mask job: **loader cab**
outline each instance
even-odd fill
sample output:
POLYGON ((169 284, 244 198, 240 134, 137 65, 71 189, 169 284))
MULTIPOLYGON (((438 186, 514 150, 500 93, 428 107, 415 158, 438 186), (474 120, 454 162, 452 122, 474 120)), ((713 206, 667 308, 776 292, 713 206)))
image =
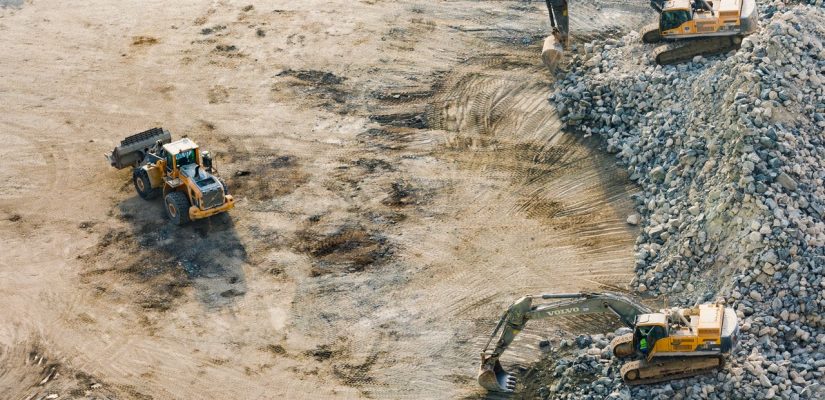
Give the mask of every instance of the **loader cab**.
POLYGON ((199 148, 194 142, 187 138, 184 138, 168 144, 164 145, 163 149, 166 156, 166 168, 167 172, 171 172, 177 170, 186 165, 193 164, 198 164, 199 156, 199 148))
POLYGON ((650 353, 652 353, 656 342, 660 339, 668 337, 668 327, 666 314, 661 313, 655 313, 651 314, 642 314, 638 316, 635 326, 633 341, 634 345, 638 350, 640 341, 643 337, 646 339, 650 353))

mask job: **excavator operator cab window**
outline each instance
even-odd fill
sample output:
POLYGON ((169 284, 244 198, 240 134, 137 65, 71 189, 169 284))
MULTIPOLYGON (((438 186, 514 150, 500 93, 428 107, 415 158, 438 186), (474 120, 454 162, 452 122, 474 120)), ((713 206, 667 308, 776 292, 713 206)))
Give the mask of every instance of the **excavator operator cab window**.
POLYGON ((657 325, 658 326, 646 326, 638 327, 635 335, 637 344, 643 337, 646 341, 648 349, 652 350, 656 342, 660 339, 667 337, 667 333, 665 328, 657 325))
POLYGON ((682 24, 691 20, 691 15, 689 11, 685 10, 672 10, 670 11, 666 11, 661 14, 660 23, 660 31, 665 31, 677 28, 682 25, 682 24))
POLYGON ((649 339, 648 340, 653 344, 659 339, 665 338, 667 335, 665 328, 661 326, 652 326, 648 335, 649 339))

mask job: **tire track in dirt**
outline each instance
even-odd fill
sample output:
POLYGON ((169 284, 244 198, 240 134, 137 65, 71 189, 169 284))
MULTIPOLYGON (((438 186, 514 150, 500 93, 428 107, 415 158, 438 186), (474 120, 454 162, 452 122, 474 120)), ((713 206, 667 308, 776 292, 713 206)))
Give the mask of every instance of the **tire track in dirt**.
MULTIPOLYGON (((101 252, 94 247, 70 253, 90 256, 66 276, 48 275, 54 284, 81 275, 80 286, 57 285, 61 291, 46 289, 48 303, 34 309, 37 329, 45 325, 57 357, 71 361, 71 366, 118 384, 135 382, 140 388, 122 387, 123 398, 142 398, 144 392, 158 398, 238 397, 255 398, 452 398, 483 395, 475 383, 478 353, 501 312, 517 295, 550 290, 576 290, 623 282, 628 274, 618 265, 631 258, 622 217, 627 192, 612 167, 588 142, 565 136, 544 97, 549 90, 534 41, 542 26, 528 23, 496 2, 442 3, 415 5, 379 4, 388 16, 362 22, 329 18, 347 9, 318 12, 313 3, 290 6, 290 10, 239 10, 234 5, 216 4, 195 24, 162 18, 146 33, 158 32, 159 44, 141 50, 180 58, 182 71, 198 75, 215 68, 238 82, 206 88, 180 74, 160 74, 179 89, 177 108, 148 107, 104 90, 98 100, 140 111, 121 116, 126 127, 155 112, 169 125, 191 126, 191 115, 205 115, 221 127, 215 137, 231 138, 225 149, 208 148, 239 156, 223 162, 242 202, 228 217, 240 223, 229 232, 204 234, 196 227, 164 229, 158 206, 125 200, 131 185, 107 170, 98 191, 120 204, 93 232, 97 237, 121 230, 128 236, 101 252), (140 300, 162 286, 133 273, 163 266, 182 271, 175 254, 175 241, 181 248, 231 254, 220 243, 241 244, 249 256, 204 255, 233 267, 205 277, 191 278, 181 297, 161 298, 170 308, 145 310, 140 300), (310 58, 301 48, 331 48, 335 35, 347 35, 341 42, 386 35, 374 80, 357 76, 367 70, 357 62, 346 71, 329 64, 353 62, 347 57, 310 58), (453 25, 470 21, 490 29, 478 33, 481 49, 497 48, 500 53, 474 57, 445 72, 432 71, 457 59, 453 25), (399 91, 365 106, 360 101, 386 82, 421 86, 399 91), (374 243, 385 240, 392 253, 360 268, 351 268, 374 243), (189 99, 217 88, 222 96, 206 106, 189 99), (206 21, 230 27, 206 40, 201 32, 206 21), (293 118, 257 118, 260 114, 301 113, 293 118), (173 24, 190 37, 157 28, 173 24), (522 29, 501 32, 496 21, 522 29), (267 36, 244 38, 263 26, 267 36), (368 115, 380 116, 358 134, 368 115), (189 43, 175 53, 175 39, 189 43), (133 219, 114 221, 125 210, 133 219), (96 266, 102 275, 82 276, 96 266), (86 311, 96 322, 83 326, 86 311), (272 108, 257 108, 257 102, 274 103, 272 108), (417 53, 414 60, 397 51, 417 53), (250 114, 234 112, 249 105, 250 114), (416 36, 431 30, 439 35, 416 36), (58 303, 58 312, 45 312, 58 303)), ((556 332, 537 323, 526 332, 504 361, 526 365, 536 358, 538 340, 556 332)), ((37 173, 38 180, 75 158, 70 150, 37 173)), ((593 16, 574 13, 571 26, 586 36, 593 16)), ((83 168, 74 171, 56 171, 58 183, 83 168)), ((560 326, 572 329, 594 321, 573 321, 560 326)), ((526 9, 546 15, 541 2, 526 9)), ((21 148, 27 155, 43 152, 28 145, 21 148)), ((177 282, 181 278, 163 273, 159 279, 177 282)), ((100 74, 114 82, 117 76, 104 69, 100 74)), ((110 71, 136 71, 119 64, 110 71)), ((598 18, 596 24, 615 24, 608 18, 598 18)), ((86 193, 76 189, 73 199, 86 193)), ((458 49, 465 54, 478 48, 458 49)))
MULTIPOLYGON (((342 365, 370 366, 360 381, 344 380, 346 384, 358 387, 364 395, 376 398, 452 398, 480 393, 475 382, 478 355, 498 317, 510 301, 523 294, 550 291, 598 290, 604 287, 624 286, 632 277, 632 251, 635 235, 623 220, 633 207, 629 195, 634 189, 609 158, 597 151, 598 143, 567 135, 546 99, 547 85, 543 69, 535 64, 534 51, 517 51, 479 56, 462 63, 436 84, 431 98, 400 93, 382 105, 382 131, 364 137, 364 144, 392 157, 396 175, 436 177, 438 189, 423 208, 402 209, 407 218, 398 229, 386 228, 390 241, 400 243, 399 258, 369 274, 348 278, 332 276, 301 286, 295 301, 305 307, 326 310, 320 324, 313 316, 293 316, 301 330, 312 330, 349 356, 327 360, 333 372, 342 365)), ((506 355, 504 362, 527 365, 538 360, 538 340, 560 330, 585 331, 604 324, 596 318, 582 318, 532 324, 506 355)))

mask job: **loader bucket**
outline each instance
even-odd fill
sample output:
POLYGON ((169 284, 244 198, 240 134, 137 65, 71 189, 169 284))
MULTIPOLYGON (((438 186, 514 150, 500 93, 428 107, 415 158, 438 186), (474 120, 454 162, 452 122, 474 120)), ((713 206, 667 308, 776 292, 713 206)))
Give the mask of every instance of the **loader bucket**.
POLYGON ((111 153, 106 155, 108 160, 112 166, 118 169, 122 169, 131 166, 136 166, 142 161, 146 153, 159 141, 164 144, 171 142, 171 135, 169 131, 161 128, 152 128, 152 129, 132 135, 123 140, 111 153))
POLYGON ((553 35, 549 35, 544 42, 542 52, 542 60, 551 73, 555 73, 559 63, 563 56, 563 44, 553 35))
POLYGON ((516 378, 505 371, 497 359, 492 366, 488 364, 482 366, 477 379, 480 385, 489 391, 500 392, 513 392, 515 388, 516 378))

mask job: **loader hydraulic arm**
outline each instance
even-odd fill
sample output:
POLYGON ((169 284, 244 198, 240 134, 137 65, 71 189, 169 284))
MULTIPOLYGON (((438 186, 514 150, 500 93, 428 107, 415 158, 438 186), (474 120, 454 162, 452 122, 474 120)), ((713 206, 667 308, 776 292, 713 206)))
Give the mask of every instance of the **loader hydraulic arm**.
POLYGON ((490 337, 481 354, 481 370, 478 378, 481 385, 489 390, 500 391, 512 391, 513 378, 504 371, 499 362, 500 357, 524 327, 529 320, 590 314, 612 314, 629 327, 633 328, 637 315, 651 312, 647 307, 633 300, 622 295, 611 293, 571 293, 567 294, 547 294, 535 296, 525 296, 513 303, 503 315, 490 337), (543 304, 533 305, 533 300, 552 300, 543 304), (494 349, 490 348, 494 338, 496 342, 494 349))

